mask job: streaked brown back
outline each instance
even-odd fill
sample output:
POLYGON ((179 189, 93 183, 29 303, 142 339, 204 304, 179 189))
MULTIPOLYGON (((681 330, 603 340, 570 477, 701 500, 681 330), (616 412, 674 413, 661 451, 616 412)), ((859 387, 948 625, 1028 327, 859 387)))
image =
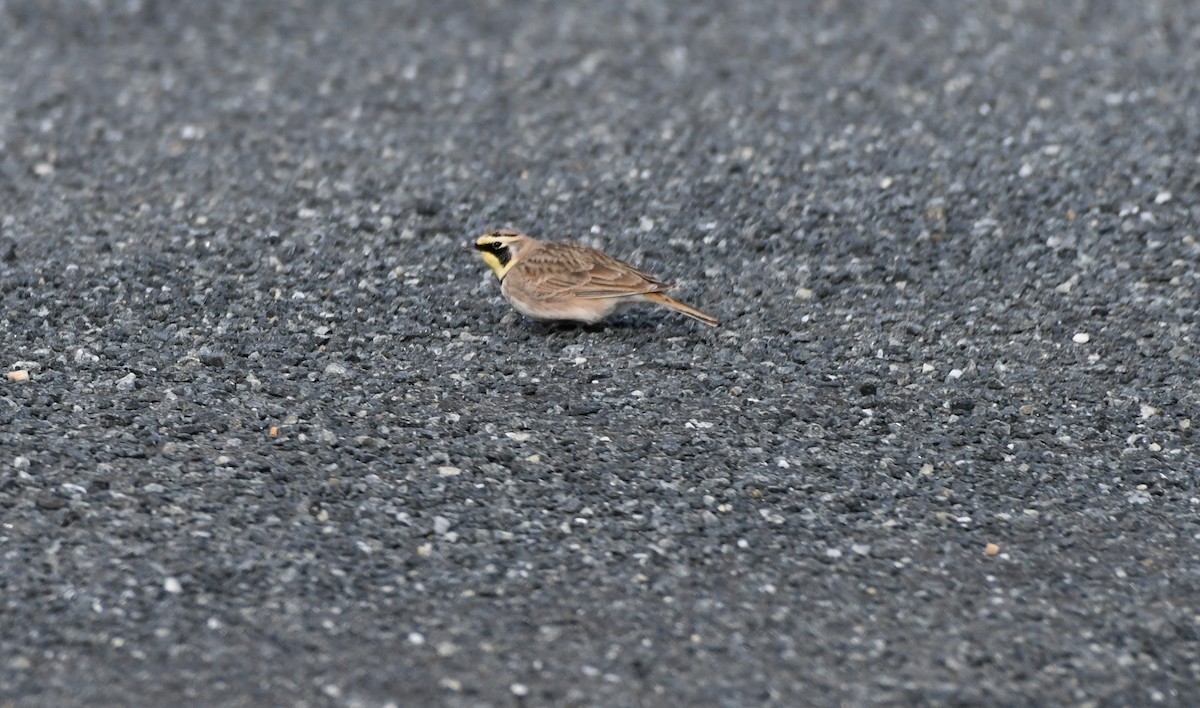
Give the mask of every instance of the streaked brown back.
POLYGON ((595 249, 575 244, 551 242, 539 242, 513 269, 520 269, 528 284, 527 291, 533 289, 546 298, 567 295, 583 298, 605 298, 665 291, 671 287, 649 274, 595 249))

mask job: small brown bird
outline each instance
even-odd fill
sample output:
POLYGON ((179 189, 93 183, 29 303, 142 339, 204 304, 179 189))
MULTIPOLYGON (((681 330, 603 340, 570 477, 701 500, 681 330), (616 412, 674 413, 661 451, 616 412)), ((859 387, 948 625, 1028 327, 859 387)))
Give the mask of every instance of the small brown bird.
POLYGON ((537 240, 519 231, 506 229, 485 232, 473 245, 500 281, 502 295, 521 314, 539 321, 575 321, 590 324, 600 321, 624 306, 643 301, 666 306, 712 327, 719 326, 717 319, 664 294, 671 286, 640 270, 593 248, 580 245, 537 240))

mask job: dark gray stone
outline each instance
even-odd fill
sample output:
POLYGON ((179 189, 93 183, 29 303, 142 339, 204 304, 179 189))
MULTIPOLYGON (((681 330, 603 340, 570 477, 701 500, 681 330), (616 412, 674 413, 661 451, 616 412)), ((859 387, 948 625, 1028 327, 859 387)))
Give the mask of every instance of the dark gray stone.
POLYGON ((40 2, 0 2, 0 366, 29 369, 31 380, 0 388, 0 695, 17 704, 596 705, 1188 704, 1200 692, 1197 620, 1197 290, 1198 7, 1193 3, 754 2, 632 3, 40 2), (589 241, 678 284, 678 296, 726 322, 715 331, 663 310, 635 309, 603 327, 538 326, 513 314, 482 264, 461 248, 484 228, 513 225, 546 237, 589 241))

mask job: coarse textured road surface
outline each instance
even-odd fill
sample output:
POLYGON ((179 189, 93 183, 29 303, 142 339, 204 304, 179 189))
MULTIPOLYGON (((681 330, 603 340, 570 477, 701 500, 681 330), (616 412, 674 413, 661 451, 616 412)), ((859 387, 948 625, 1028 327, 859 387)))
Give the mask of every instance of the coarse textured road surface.
POLYGON ((1200 4, 1165 0, 854 0, 815 2, 238 2, 0 0, 0 418, 0 705, 33 705, 1194 705, 1200 695, 1200 329, 1200 4), (462 247, 488 226, 597 245, 678 285, 678 296, 725 321, 712 331, 666 310, 635 308, 603 327, 538 326, 512 314, 487 268, 462 247))

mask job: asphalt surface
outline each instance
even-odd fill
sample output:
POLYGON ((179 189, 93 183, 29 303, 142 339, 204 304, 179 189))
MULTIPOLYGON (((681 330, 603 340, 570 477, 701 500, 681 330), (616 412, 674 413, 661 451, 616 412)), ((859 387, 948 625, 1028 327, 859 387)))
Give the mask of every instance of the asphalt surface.
POLYGON ((1200 5, 1175 1, 622 3, 47 2, 0 1, 0 364, 12 373, 0 383, 0 705, 832 705, 921 704, 1182 705, 1200 696, 1200 531, 1197 296, 1200 276, 1200 5), (485 226, 595 244, 679 285, 678 296, 726 321, 714 331, 667 311, 639 308, 600 328, 543 327, 514 316, 482 263, 461 249, 485 226))

